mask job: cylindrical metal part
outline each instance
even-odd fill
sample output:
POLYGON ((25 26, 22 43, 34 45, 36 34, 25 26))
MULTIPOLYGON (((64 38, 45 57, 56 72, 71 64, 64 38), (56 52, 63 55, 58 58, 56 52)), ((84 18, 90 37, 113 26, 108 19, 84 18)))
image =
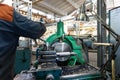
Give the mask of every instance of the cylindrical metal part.
POLYGON ((56 59, 40 59, 39 62, 41 63, 52 62, 56 62, 56 59))
POLYGON ((59 56, 65 56, 76 55, 76 53, 72 52, 57 52, 56 55, 59 56))
POLYGON ((54 76, 52 74, 48 74, 46 77, 46 80, 54 80, 54 76))
POLYGON ((115 61, 116 60, 112 59, 112 80, 115 80, 115 61))

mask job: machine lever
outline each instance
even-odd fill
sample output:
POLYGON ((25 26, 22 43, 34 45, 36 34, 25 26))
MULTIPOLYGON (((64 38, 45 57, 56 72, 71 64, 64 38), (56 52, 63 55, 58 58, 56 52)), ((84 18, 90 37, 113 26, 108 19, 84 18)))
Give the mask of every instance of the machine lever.
POLYGON ((36 47, 38 44, 35 38, 34 40, 36 47))
POLYGON ((42 41, 45 43, 47 42, 43 39, 41 38, 40 38, 38 39, 42 41))
POLYGON ((72 52, 57 52, 56 55, 59 56, 67 56, 74 55, 78 55, 76 53, 72 52))

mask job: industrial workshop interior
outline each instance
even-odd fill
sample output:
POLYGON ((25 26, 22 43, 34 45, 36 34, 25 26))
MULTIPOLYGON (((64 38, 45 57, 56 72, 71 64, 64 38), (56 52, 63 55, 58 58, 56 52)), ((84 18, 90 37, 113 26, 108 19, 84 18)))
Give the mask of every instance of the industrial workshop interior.
POLYGON ((44 24, 46 28, 46 32, 39 38, 34 40, 30 38, 20 36, 19 41, 19 45, 17 46, 14 67, 14 80, 120 80, 120 46, 119 48, 120 42, 120 35, 119 37, 120 31, 119 33, 120 27, 120 0, 3 0, 2 3, 6 4, 13 7, 14 9, 22 15, 34 21, 44 24))

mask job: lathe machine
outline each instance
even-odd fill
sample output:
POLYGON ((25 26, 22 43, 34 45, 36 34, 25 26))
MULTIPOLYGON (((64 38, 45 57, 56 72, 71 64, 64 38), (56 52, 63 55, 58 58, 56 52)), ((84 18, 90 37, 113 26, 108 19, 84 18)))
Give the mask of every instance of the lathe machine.
POLYGON ((80 39, 76 39, 73 37, 64 33, 64 25, 62 21, 59 21, 57 24, 57 32, 46 39, 45 41, 43 40, 46 43, 41 45, 37 48, 36 53, 36 60, 31 69, 26 71, 22 71, 20 75, 21 75, 20 77, 15 79, 16 80, 50 80, 98 80, 102 77, 99 71, 99 70, 92 66, 88 64, 88 55, 87 57, 84 49, 82 45, 83 44, 81 40, 80 39))

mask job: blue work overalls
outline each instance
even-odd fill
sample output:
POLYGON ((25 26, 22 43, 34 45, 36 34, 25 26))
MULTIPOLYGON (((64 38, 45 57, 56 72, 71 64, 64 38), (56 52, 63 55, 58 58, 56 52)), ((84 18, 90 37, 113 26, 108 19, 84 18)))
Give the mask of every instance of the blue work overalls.
POLYGON ((13 80, 13 76, 15 55, 16 48, 18 44, 18 41, 20 36, 29 37, 35 39, 40 37, 45 33, 46 29, 44 25, 42 23, 36 22, 33 21, 28 19, 17 12, 11 7, 7 5, 3 4, 0 4, 0 80, 13 80))

